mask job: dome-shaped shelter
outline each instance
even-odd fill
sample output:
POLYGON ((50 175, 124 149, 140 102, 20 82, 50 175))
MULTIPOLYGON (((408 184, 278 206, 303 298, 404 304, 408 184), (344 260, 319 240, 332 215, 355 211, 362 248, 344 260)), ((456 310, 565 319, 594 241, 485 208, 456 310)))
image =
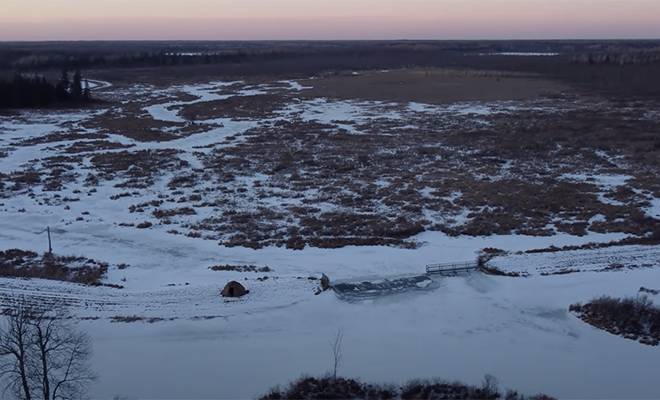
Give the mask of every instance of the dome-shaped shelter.
POLYGON ((224 288, 220 294, 224 297, 239 297, 243 296, 248 293, 248 292, 243 285, 236 281, 230 281, 224 288))

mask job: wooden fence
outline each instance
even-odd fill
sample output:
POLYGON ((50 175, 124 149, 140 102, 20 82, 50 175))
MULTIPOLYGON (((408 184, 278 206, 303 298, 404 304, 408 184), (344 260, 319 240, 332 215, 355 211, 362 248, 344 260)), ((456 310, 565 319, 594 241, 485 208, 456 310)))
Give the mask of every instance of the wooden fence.
POLYGON ((479 268, 478 262, 474 261, 467 262, 457 262, 436 264, 432 264, 426 265, 426 274, 433 274, 454 273, 466 271, 475 270, 479 268))

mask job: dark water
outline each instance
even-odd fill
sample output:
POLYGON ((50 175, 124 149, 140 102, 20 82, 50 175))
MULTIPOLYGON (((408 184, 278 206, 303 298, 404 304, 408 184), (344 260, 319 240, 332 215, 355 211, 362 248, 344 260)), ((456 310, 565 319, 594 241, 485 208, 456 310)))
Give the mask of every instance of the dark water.
POLYGON ((333 284, 332 288, 340 299, 347 301, 355 301, 378 298, 380 297, 404 293, 421 292, 432 290, 438 287, 441 278, 438 276, 430 277, 426 275, 407 277, 392 279, 384 279, 373 282, 364 281, 362 282, 345 282, 333 284))

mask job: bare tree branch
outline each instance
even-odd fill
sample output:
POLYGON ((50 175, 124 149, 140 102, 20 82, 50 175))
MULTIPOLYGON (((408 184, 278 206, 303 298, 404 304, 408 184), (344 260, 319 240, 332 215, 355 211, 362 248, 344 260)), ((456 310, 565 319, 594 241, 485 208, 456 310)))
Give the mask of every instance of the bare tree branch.
POLYGON ((341 328, 339 328, 336 333, 333 341, 330 341, 329 343, 333 351, 334 362, 333 367, 334 365, 333 372, 333 379, 336 379, 337 375, 337 369, 342 357, 341 352, 341 347, 343 336, 343 332, 341 328))

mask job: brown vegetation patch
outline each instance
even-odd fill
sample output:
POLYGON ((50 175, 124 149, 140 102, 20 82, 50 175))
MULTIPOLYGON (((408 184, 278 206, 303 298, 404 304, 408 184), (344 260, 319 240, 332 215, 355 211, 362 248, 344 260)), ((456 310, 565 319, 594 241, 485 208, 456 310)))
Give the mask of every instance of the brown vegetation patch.
POLYGON ((319 79, 298 81, 304 86, 309 86, 313 89, 304 90, 301 94, 310 98, 317 97, 379 101, 418 102, 435 104, 465 101, 493 101, 526 99, 549 93, 557 93, 569 89, 566 85, 540 78, 514 76, 503 72, 442 69, 412 69, 410 70, 396 70, 385 72, 366 72, 356 75, 327 75, 319 79))
MULTIPOLYGON (((222 184, 217 188, 224 196, 208 202, 208 193, 200 193, 200 204, 227 209, 244 201, 259 204, 254 208, 236 213, 228 211, 190 226, 224 235, 222 245, 258 248, 263 245, 286 245, 297 250, 306 246, 339 247, 349 244, 405 245, 406 239, 426 230, 438 230, 450 235, 486 236, 496 234, 554 235, 556 230, 582 236, 588 232, 624 232, 641 238, 657 227, 657 220, 644 214, 639 196, 623 196, 625 189, 617 190, 618 198, 629 203, 611 204, 599 201, 601 190, 596 183, 567 180, 562 174, 590 170, 596 173, 625 173, 603 157, 595 157, 593 152, 607 142, 622 149, 631 145, 622 138, 637 137, 642 142, 649 139, 640 133, 653 129, 649 121, 633 119, 629 111, 617 110, 617 121, 599 122, 591 110, 584 113, 569 111, 564 114, 536 110, 485 115, 488 125, 476 128, 470 117, 454 115, 443 118, 420 115, 413 120, 420 127, 395 134, 391 130, 409 121, 375 119, 361 127, 362 134, 356 135, 339 130, 331 124, 295 121, 283 121, 249 130, 244 135, 246 140, 230 147, 215 148, 208 153, 196 154, 206 167, 204 171, 222 184), (267 174, 267 180, 255 181, 252 188, 237 184, 237 177, 267 174), (259 202, 267 197, 279 200, 284 207, 264 210, 259 202), (340 210, 332 213, 322 213, 316 205, 327 202, 340 210), (458 223, 452 217, 468 210, 466 222, 458 223), (602 132, 607 126, 620 132, 604 138, 602 132), (590 219, 599 214, 605 218, 589 224, 590 219), (593 123, 601 126, 599 132, 592 128, 593 123), (570 133, 587 131, 587 136, 570 133)), ((183 174, 173 180, 171 187, 195 187, 200 181, 195 174, 183 174)), ((658 184, 649 173, 642 179, 629 184, 651 191, 658 184)))
POLYGON ((113 142, 104 140, 95 140, 91 141, 79 141, 75 142, 65 149, 65 153, 75 153, 90 152, 104 150, 109 150, 124 149, 133 147, 135 145, 125 145, 121 143, 117 142, 113 142))
POLYGON ((95 286, 103 285, 101 281, 108 269, 108 263, 96 261, 79 256, 61 256, 45 253, 40 256, 35 252, 16 249, 0 251, 0 276, 10 277, 33 278, 47 279, 80 283, 95 286))
POLYGON ((261 95, 233 96, 225 99, 194 103, 183 107, 180 115, 187 119, 192 121, 222 118, 249 118, 254 119, 275 117, 275 111, 283 108, 288 96, 280 94, 259 94, 261 95))
POLYGON ((89 129, 96 129, 103 134, 118 134, 140 142, 158 142, 171 141, 183 137, 198 133, 205 132, 215 126, 208 124, 192 124, 185 122, 177 122, 163 121, 155 119, 136 105, 137 106, 127 106, 120 111, 108 110, 104 113, 93 117, 82 124, 89 129))
POLYGON ((215 265, 208 268, 214 271, 225 271, 248 272, 263 273, 270 272, 274 272, 271 268, 267 266, 262 267, 258 267, 254 265, 215 265))
POLYGON ((128 179, 117 187, 147 187, 153 184, 153 177, 167 171, 172 171, 188 164, 187 162, 178 159, 175 155, 181 151, 170 149, 164 149, 162 150, 143 150, 135 152, 124 151, 118 152, 107 152, 94 155, 90 160, 99 173, 94 179, 98 181, 100 179, 111 180, 119 175, 128 179))
POLYGON ((31 146, 39 144, 62 142, 68 141, 79 140, 102 139, 108 138, 108 135, 104 133, 85 133, 73 131, 67 132, 58 132, 23 140, 12 145, 18 146, 31 146))
POLYGON ((166 209, 155 209, 152 213, 153 216, 160 219, 180 215, 197 215, 196 211, 190 207, 182 207, 184 208, 166 209))
POLYGON ((569 311, 575 313, 579 318, 593 326, 613 334, 648 345, 657 346, 660 342, 660 307, 656 306, 648 296, 643 295, 635 297, 628 297, 621 299, 604 296, 594 299, 584 305, 577 303, 570 306, 569 311))

